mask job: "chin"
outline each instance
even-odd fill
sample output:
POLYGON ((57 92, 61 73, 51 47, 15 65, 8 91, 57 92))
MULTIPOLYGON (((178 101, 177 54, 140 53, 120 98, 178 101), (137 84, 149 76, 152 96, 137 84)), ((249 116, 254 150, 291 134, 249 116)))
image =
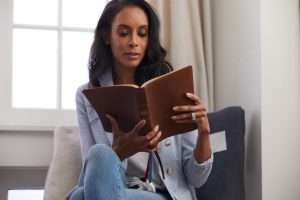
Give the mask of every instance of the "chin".
POLYGON ((124 62, 124 66, 127 66, 129 68, 137 68, 141 62, 140 61, 138 62, 134 62, 127 63, 125 64, 124 62))

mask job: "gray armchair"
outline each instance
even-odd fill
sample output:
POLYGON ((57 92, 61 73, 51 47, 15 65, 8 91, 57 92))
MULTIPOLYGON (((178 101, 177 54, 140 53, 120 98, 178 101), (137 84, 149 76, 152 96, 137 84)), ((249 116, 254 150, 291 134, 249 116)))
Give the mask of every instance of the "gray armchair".
MULTIPOLYGON (((198 199, 205 200, 245 200, 244 183, 244 127, 245 129, 244 111, 239 107, 229 107, 219 111, 208 114, 212 135, 221 131, 225 131, 227 150, 214 153, 214 162, 212 172, 204 186, 196 190, 198 199)), ((63 200, 69 191, 76 185, 82 165, 80 154, 79 131, 77 127, 60 127, 55 130, 54 135, 54 146, 53 157, 48 172, 45 184, 44 200, 63 200)))
POLYGON ((219 132, 225 131, 226 140, 226 144, 227 150, 214 153, 214 161, 212 170, 210 175, 206 183, 200 188, 196 190, 197 195, 198 199, 209 200, 245 200, 245 191, 244 168, 244 146, 245 124, 245 117, 244 110, 240 107, 229 107, 224 109, 217 112, 211 113, 210 112, 208 116, 211 128, 212 135, 219 132))

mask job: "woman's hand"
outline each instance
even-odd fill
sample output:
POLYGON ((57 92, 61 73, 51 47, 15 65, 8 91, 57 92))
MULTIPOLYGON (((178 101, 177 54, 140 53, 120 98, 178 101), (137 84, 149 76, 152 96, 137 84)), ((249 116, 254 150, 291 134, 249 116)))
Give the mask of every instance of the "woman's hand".
POLYGON ((189 93, 186 93, 187 97, 194 101, 194 105, 190 105, 176 106, 172 109, 175 111, 178 111, 180 114, 172 116, 172 119, 177 123, 196 123, 199 131, 199 133, 197 141, 194 152, 195 152, 195 158, 199 164, 200 163, 201 163, 208 159, 211 155, 210 140, 209 136, 210 130, 210 128, 207 116, 207 111, 204 105, 201 100, 197 95, 189 93))
POLYGON ((145 124, 146 122, 145 120, 141 120, 130 132, 126 133, 121 130, 118 125, 117 122, 114 117, 108 114, 106 115, 110 121, 112 125, 113 142, 112 147, 115 151, 119 157, 121 161, 137 153, 138 152, 153 152, 159 149, 159 140, 161 136, 161 131, 159 131, 159 129, 158 125, 151 131, 145 135, 140 137, 139 133, 145 124))
POLYGON ((194 105, 187 105, 177 106, 173 107, 173 110, 179 112, 180 114, 172 116, 172 119, 177 123, 193 123, 197 124, 198 130, 201 132, 210 134, 210 128, 207 116, 207 111, 203 103, 199 97, 195 94, 190 93, 186 93, 187 97, 194 101, 194 105))

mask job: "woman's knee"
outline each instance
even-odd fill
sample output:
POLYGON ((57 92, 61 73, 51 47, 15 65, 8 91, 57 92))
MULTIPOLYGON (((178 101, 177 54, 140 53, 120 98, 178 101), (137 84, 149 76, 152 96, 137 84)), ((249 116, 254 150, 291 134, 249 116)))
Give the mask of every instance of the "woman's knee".
POLYGON ((70 198, 70 200, 84 200, 84 187, 79 187, 81 188, 77 188, 72 194, 70 198))
POLYGON ((109 162, 113 160, 111 159, 116 159, 117 156, 116 155, 112 148, 104 144, 94 144, 89 151, 88 159, 89 161, 104 162, 109 162))

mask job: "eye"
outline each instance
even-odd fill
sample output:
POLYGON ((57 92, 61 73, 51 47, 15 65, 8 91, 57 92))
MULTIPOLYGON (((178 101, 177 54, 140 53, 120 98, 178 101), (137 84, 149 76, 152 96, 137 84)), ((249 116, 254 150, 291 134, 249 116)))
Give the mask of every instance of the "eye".
POLYGON ((146 29, 142 29, 144 30, 140 30, 138 33, 139 36, 142 37, 146 37, 148 34, 148 30, 146 29))
POLYGON ((147 35, 147 33, 139 33, 139 36, 142 37, 146 37, 147 35))
POLYGON ((128 31, 120 31, 119 34, 120 37, 124 37, 128 35, 128 31))

